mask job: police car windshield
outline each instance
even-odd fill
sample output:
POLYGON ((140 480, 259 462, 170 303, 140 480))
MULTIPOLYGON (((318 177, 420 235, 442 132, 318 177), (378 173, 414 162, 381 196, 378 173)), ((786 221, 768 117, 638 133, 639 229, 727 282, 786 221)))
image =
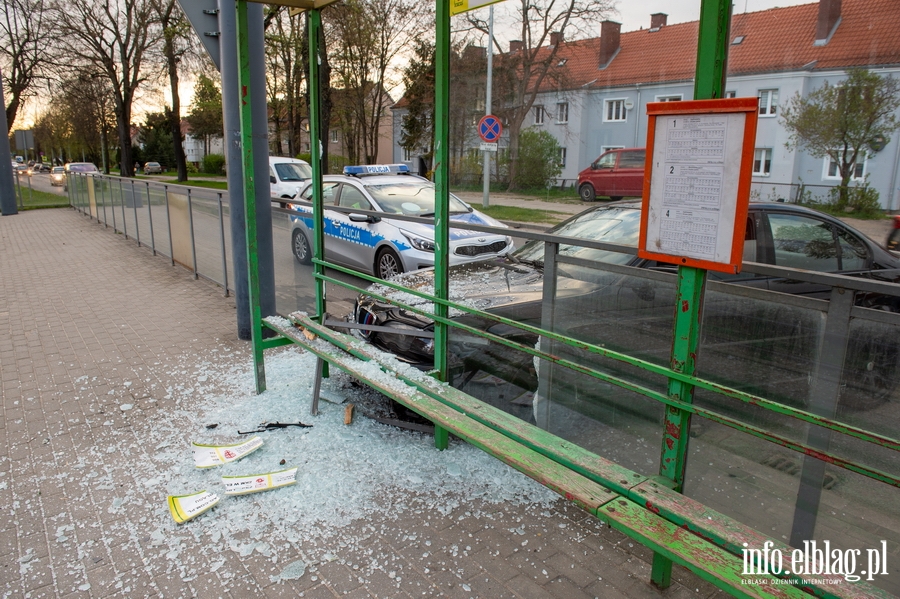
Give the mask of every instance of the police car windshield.
POLYGON ((312 175, 311 167, 305 164, 299 163, 276 163, 274 167, 281 181, 302 181, 310 179, 312 175))
MULTIPOLYGON (((376 185, 371 184, 365 186, 371 195, 381 207, 383 211, 388 213, 424 216, 433 216, 435 211, 435 188, 433 184, 426 182, 411 181, 407 182, 376 185)), ((451 194, 449 209, 451 214, 469 213, 471 209, 457 198, 451 194)))

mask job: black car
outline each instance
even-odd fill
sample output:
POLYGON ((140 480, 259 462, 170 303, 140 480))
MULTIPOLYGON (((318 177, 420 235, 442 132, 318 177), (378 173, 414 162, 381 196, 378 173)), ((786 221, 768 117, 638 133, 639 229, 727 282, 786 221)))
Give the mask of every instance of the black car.
MULTIPOLYGON (((701 364, 730 386, 801 407, 805 405, 818 350, 821 313, 765 302, 718 297, 708 290, 704 315, 705 351, 701 364), (739 380, 728 378, 738 363, 746 371, 739 380)), ((553 330, 587 342, 630 353, 666 366, 671 338, 674 283, 661 273, 662 284, 614 271, 600 274, 558 272, 553 330)), ((793 204, 750 204, 744 248, 744 260, 787 267, 895 281, 900 260, 838 219, 793 204)), ((506 258, 483 264, 451 268, 450 300, 536 327, 542 327, 544 243, 532 241, 506 258)), ((540 384, 539 367, 531 355, 453 328, 450 333, 451 366, 456 375, 454 384, 462 388, 476 371, 513 384, 525 394, 536 395, 540 384)), ((361 333, 370 343, 426 370, 433 366, 433 323, 427 318, 362 293, 353 314, 356 323, 397 329, 403 335, 381 330, 361 333)), ((867 336, 850 337, 845 364, 862 363, 858 375, 845 374, 841 402, 845 409, 861 410, 880 406, 894 389, 900 341, 885 335, 867 336)), ((552 229, 555 234, 636 247, 639 235, 641 203, 622 202, 589 209, 552 229)), ((709 271, 709 280, 821 299, 829 298, 830 286, 743 273, 731 275, 709 271)), ((624 253, 561 245, 558 253, 588 260, 675 273, 675 267, 624 253)), ((470 314, 456 314, 455 322, 533 347, 540 343, 537 335, 470 314)), ((857 304, 900 313, 898 297, 857 293, 857 304)), ((567 357, 593 367, 618 369, 620 364, 577 353, 570 348, 557 348, 567 357)), ((428 269, 405 274, 400 282, 409 288, 429 288, 434 273, 428 269)), ((405 294, 401 300, 427 308, 431 303, 405 294)), ((377 284, 371 291, 389 297, 397 293, 377 284)))

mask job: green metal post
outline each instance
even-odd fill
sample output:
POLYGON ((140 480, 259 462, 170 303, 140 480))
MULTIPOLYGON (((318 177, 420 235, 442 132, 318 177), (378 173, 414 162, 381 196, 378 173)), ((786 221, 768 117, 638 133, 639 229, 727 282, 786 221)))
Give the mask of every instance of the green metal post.
MULTIPOLYGON (((437 0, 436 8, 435 119, 434 127, 435 141, 434 161, 435 189, 435 297, 444 300, 449 299, 449 149, 449 63, 450 41, 450 0, 437 0)), ((435 368, 441 381, 449 381, 448 360, 448 340, 449 328, 443 320, 448 316, 448 306, 439 302, 435 306, 436 321, 435 326, 435 368)), ((441 449, 447 448, 447 432, 435 426, 435 446, 441 449)))
POLYGON ((236 0, 237 18, 237 45, 239 80, 241 102, 240 111, 242 160, 244 191, 246 243, 247 251, 249 286, 249 305, 251 312, 251 338, 256 388, 258 394, 264 392, 266 387, 261 315, 256 212, 252 128, 248 12, 246 0, 236 0))
MULTIPOLYGON (((694 92, 694 99, 722 98, 726 71, 731 0, 702 0, 694 92)), ((706 270, 690 267, 679 267, 673 340, 670 363, 672 369, 685 374, 694 374, 699 345, 702 304, 706 281, 706 270)), ((672 481, 674 490, 683 491, 687 462, 691 417, 690 412, 669 406, 665 413, 660 465, 660 475, 672 481)), ((658 553, 654 555, 650 580, 661 588, 667 588, 671 583, 672 562, 658 553)), ((694 385, 670 379, 668 386, 668 396, 687 402, 693 402, 694 385)))
MULTIPOLYGON (((321 14, 319 9, 308 10, 309 86, 310 138, 313 196, 313 256, 316 261, 324 260, 324 237, 323 226, 324 220, 322 195, 323 193, 321 155, 319 142, 321 138, 320 107, 321 103, 318 53, 319 39, 321 32, 321 14)), ((326 308, 325 295, 325 282, 321 279, 325 271, 323 264, 314 261, 314 267, 316 298, 316 313, 322 323, 324 321, 326 308)), ((327 369, 323 371, 327 377, 327 369)))

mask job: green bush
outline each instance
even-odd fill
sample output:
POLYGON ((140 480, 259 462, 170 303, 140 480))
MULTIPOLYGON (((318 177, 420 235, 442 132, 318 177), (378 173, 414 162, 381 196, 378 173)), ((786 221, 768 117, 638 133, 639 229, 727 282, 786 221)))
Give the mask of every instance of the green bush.
POLYGON ((186 162, 186 169, 187 173, 198 173, 199 171, 198 167, 197 167, 196 163, 190 162, 186 162))
POLYGON ((204 156, 201 169, 203 173, 212 174, 225 174, 225 156, 221 154, 209 154, 204 156))
POLYGON ((554 137, 547 131, 532 127, 521 131, 519 138, 519 153, 516 174, 516 187, 522 189, 546 189, 553 179, 558 177, 562 171, 562 167, 559 161, 560 155, 560 146, 554 137))
POLYGON ((857 217, 864 218, 871 218, 883 215, 883 211, 879 202, 880 197, 878 191, 869 186, 867 177, 861 185, 847 187, 847 201, 845 206, 840 206, 840 191, 839 187, 834 187, 829 190, 829 198, 828 203, 834 208, 857 217))

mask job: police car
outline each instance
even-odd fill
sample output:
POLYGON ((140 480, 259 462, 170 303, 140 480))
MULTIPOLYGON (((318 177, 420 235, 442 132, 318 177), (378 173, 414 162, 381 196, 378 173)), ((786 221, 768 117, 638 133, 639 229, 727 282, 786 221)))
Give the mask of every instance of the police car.
MULTIPOLYGON (((323 175, 325 260, 386 279, 398 273, 434 266, 434 225, 395 219, 390 215, 403 215, 433 218, 435 210, 435 185, 428 180, 410 173, 406 165, 345 166, 343 175, 323 175)), ((493 258, 507 254, 514 249, 512 238, 507 236, 450 228, 450 265, 493 258)), ((299 199, 304 203, 291 203, 292 251, 299 263, 310 264, 312 257, 313 223, 311 202, 313 189, 310 183, 300 194, 299 199)), ((451 194, 449 207, 451 226, 468 223, 487 226, 506 227, 502 223, 478 211, 451 194)))

